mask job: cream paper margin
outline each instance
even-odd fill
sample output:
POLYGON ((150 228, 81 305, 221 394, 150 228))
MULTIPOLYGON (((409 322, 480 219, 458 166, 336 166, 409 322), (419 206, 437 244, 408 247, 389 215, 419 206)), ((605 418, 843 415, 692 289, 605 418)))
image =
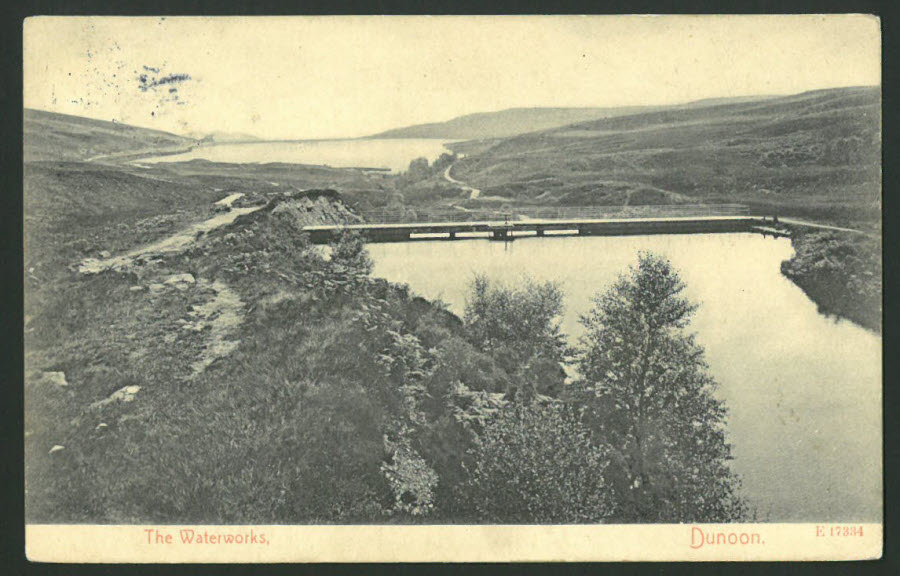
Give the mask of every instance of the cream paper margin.
MULTIPOLYGON (((675 561, 864 560, 881 558, 883 542, 883 525, 870 523, 675 525, 514 526, 464 525, 420 526, 185 526, 25 525, 26 555, 33 562, 126 563, 189 563, 361 562, 368 561, 399 562, 444 561, 493 562, 520 561, 675 561), (269 544, 181 544, 180 535, 182 528, 217 535, 264 534, 269 544), (695 549, 697 530, 707 534, 735 534, 739 544, 704 545, 695 549), (829 536, 832 527, 862 528, 863 536, 829 536), (149 544, 147 529, 172 536, 172 544, 149 544), (757 534, 759 543, 740 544, 741 534, 754 541, 757 534)), ((869 19, 873 35, 881 33, 877 17, 861 15, 786 15, 782 16, 718 16, 714 18, 757 18, 761 25, 787 27, 814 19, 869 19)), ((26 64, 24 88, 27 95, 42 85, 41 73, 30 73, 26 64)), ((858 53, 860 66, 877 70, 881 55, 858 53)), ((621 24, 624 32, 634 23, 634 16, 608 16, 621 24)), ((704 16, 662 16, 657 19, 693 18, 700 25, 704 16)), ((467 17, 455 17, 448 24, 465 27, 467 17)), ((25 63, 33 70, 40 69, 29 58, 26 41, 25 63)), ((393 24, 402 26, 404 18, 391 18, 393 24)), ((195 18, 199 24, 217 18, 195 18)))
POLYGON ((882 557, 883 525, 868 524, 760 524, 505 526, 203 526, 26 525, 26 552, 29 560, 39 562, 152 563, 415 562, 652 561, 743 561, 870 560, 882 557), (186 529, 217 535, 264 535, 268 544, 182 544, 179 531, 186 529), (704 545, 695 549, 698 532, 734 534, 738 544, 704 545), (831 527, 861 528, 864 536, 830 536, 831 527), (171 537, 172 544, 148 542, 148 529, 171 537), (740 545, 742 539, 754 543, 740 545))

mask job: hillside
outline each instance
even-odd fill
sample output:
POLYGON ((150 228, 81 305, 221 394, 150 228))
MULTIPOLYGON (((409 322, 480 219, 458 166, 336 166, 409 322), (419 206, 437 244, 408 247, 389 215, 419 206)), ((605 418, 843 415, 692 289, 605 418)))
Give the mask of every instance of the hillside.
POLYGON ((548 205, 605 205, 740 202, 759 210, 832 219, 877 219, 880 212, 880 90, 875 86, 814 91, 791 96, 744 102, 709 102, 705 105, 666 109, 585 122, 505 139, 486 149, 473 151, 453 167, 453 177, 481 190, 484 198, 548 205))
POLYGON ((184 151, 193 144, 193 140, 166 132, 132 126, 124 124, 38 110, 24 109, 24 158, 26 162, 48 160, 83 161, 99 157, 150 154, 165 152, 184 151))
POLYGON ((390 130, 371 136, 373 138, 439 138, 459 140, 505 138, 532 131, 543 130, 585 121, 608 117, 617 114, 638 112, 642 107, 630 107, 626 108, 515 108, 494 112, 476 113, 455 118, 448 121, 417 125, 390 130))
POLYGON ((667 106, 645 106, 566 108, 557 107, 515 108, 493 112, 476 113, 455 118, 445 122, 428 123, 390 130, 371 136, 371 138, 439 138, 453 140, 479 140, 505 138, 536 131, 547 130, 577 123, 662 110, 691 108, 708 106, 725 102, 754 101, 769 98, 768 96, 754 96, 750 97, 706 99, 690 103, 667 106))

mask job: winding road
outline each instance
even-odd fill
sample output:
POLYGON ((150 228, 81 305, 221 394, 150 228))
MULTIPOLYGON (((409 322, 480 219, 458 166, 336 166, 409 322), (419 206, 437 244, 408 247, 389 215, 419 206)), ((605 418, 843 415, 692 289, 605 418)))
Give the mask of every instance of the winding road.
POLYGON ((462 182, 455 179, 449 174, 453 166, 453 164, 449 165, 444 173, 444 178, 448 181, 458 186, 464 190, 470 192, 470 199, 477 199, 480 193, 480 190, 471 187, 462 182))

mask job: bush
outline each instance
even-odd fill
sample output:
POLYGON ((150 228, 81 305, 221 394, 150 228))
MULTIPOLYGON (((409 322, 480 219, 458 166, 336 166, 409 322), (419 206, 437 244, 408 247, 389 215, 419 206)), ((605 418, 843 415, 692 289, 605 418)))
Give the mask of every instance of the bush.
POLYGON ((473 461, 465 487, 466 497, 479 522, 504 523, 596 523, 604 521, 612 509, 613 494, 603 480, 607 460, 604 450, 592 443, 588 430, 580 424, 576 415, 560 402, 511 405, 490 422, 479 436, 471 453, 473 461))

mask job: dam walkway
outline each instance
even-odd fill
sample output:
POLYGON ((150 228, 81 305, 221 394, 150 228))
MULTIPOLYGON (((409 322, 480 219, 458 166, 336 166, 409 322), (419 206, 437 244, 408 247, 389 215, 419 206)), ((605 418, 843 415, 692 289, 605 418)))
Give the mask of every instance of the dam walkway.
POLYGON ((772 220, 757 216, 739 215, 709 215, 699 216, 589 218, 581 217, 497 219, 460 221, 394 222, 371 222, 343 225, 318 225, 306 226, 302 229, 308 233, 313 243, 328 243, 344 230, 355 230, 369 242, 402 242, 420 240, 483 238, 508 241, 519 237, 564 235, 601 236, 702 233, 753 232, 776 236, 789 235, 786 231, 774 228, 772 220))

